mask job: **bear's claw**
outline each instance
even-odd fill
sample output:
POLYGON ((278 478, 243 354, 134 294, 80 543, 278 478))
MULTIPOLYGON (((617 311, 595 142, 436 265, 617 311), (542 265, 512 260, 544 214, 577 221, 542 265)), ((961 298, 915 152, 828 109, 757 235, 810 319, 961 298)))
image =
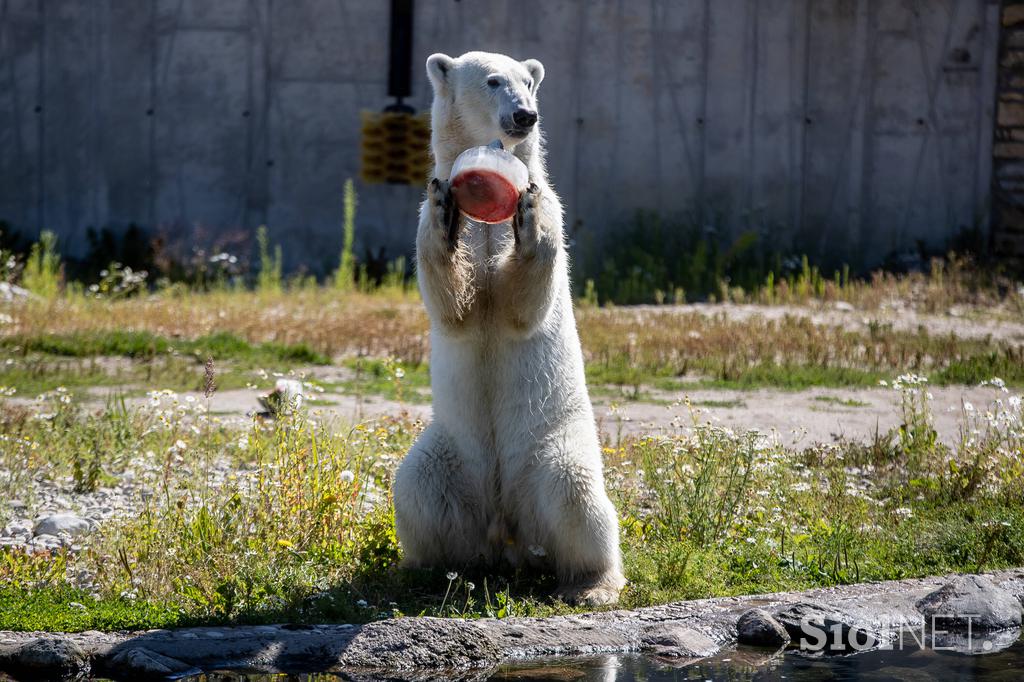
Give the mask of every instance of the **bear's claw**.
POLYGON ((514 241, 516 246, 520 246, 522 234, 533 235, 536 231, 537 210, 539 210, 540 194, 540 189, 536 183, 531 182, 527 188, 520 195, 518 202, 516 214, 513 216, 512 225, 514 241))

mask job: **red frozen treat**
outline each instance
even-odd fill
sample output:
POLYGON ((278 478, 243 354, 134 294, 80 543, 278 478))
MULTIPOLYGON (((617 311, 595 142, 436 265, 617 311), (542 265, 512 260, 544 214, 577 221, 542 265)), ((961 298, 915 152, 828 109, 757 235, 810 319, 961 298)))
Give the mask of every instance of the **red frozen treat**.
POLYGON ((476 147, 465 151, 457 158, 453 166, 451 180, 451 189, 460 211, 472 220, 488 223, 498 223, 510 220, 515 213, 520 192, 525 188, 528 181, 528 169, 518 158, 506 151, 492 147, 476 147))

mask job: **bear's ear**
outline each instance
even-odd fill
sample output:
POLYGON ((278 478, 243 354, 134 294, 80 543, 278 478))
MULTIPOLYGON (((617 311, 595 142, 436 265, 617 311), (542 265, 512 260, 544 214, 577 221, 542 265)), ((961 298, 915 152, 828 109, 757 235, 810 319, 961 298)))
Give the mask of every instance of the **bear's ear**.
POLYGON ((529 71, 533 79, 533 91, 536 92, 545 74, 545 70, 543 64, 539 61, 535 59, 528 59, 522 62, 522 63, 529 71))
POLYGON ((454 59, 447 55, 442 53, 435 53, 428 57, 426 64, 426 68, 427 74, 434 88, 435 92, 441 93, 448 87, 451 73, 454 67, 454 59))

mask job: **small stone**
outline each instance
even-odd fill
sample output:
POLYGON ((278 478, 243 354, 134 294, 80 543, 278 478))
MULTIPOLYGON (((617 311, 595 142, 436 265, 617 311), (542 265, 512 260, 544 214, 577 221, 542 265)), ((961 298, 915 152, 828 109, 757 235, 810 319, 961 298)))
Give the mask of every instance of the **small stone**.
POLYGON ((15 650, 0 657, 0 668, 32 677, 44 679, 54 679, 71 678, 88 672, 89 666, 88 657, 81 647, 73 641, 56 637, 43 637, 27 643, 15 650))
POLYGON ((53 549, 61 547, 61 542, 60 538, 54 535, 46 534, 42 534, 36 536, 30 540, 30 544, 33 546, 45 549, 53 549))
POLYGON ((968 628, 978 631, 988 631, 1019 627, 1022 623, 1021 603, 1015 596, 995 584, 988 577, 979 575, 955 576, 944 585, 918 601, 916 605, 921 613, 932 620, 936 629, 964 630, 968 628))
POLYGON ((72 536, 77 536, 89 533, 92 529, 92 525, 89 520, 70 514, 54 514, 36 519, 33 530, 34 536, 47 535, 57 536, 63 533, 72 536))
POLYGON ((643 649, 648 652, 664 658, 702 658, 714 655, 721 649, 720 645, 706 635, 692 628, 670 623, 666 625, 661 624, 650 626, 643 634, 641 640, 643 649))
POLYGON ((2 535, 7 537, 22 536, 30 536, 32 533, 32 528, 30 523, 26 521, 11 521, 4 529, 2 535))
POLYGON ((777 648, 787 644, 792 640, 785 627, 767 612, 758 608, 752 608, 742 614, 737 623, 738 641, 742 644, 777 648))

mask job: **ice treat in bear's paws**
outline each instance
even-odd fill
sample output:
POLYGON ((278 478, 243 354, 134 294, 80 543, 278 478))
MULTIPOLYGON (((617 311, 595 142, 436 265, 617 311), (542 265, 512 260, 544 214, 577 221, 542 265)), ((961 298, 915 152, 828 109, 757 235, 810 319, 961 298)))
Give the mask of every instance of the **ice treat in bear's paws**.
POLYGON ((528 169, 520 159, 501 148, 500 142, 488 146, 474 147, 463 152, 456 158, 451 175, 451 189, 460 211, 470 219, 486 223, 499 223, 511 219, 516 211, 519 195, 526 187, 529 181, 528 169))

